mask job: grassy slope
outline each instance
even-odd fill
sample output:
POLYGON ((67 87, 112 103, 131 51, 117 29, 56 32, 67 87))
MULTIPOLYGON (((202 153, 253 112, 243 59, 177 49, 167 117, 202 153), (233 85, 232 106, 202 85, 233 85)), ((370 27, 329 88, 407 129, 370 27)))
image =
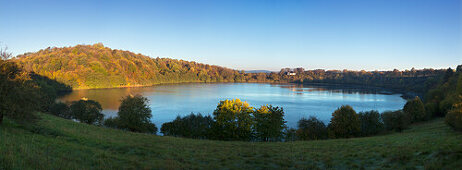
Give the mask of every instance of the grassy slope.
POLYGON ((56 169, 143 168, 221 168, 225 167, 236 168, 280 168, 324 168, 328 167, 337 168, 356 168, 361 167, 372 168, 415 167, 420 168, 439 167, 443 166, 450 168, 462 167, 462 133, 455 132, 447 127, 441 119, 416 125, 402 133, 395 133, 381 136, 361 138, 303 142, 271 143, 232 142, 197 140, 132 133, 82 124, 40 113, 41 120, 37 124, 36 128, 24 127, 7 120, 0 127, 0 168, 29 169, 56 169))

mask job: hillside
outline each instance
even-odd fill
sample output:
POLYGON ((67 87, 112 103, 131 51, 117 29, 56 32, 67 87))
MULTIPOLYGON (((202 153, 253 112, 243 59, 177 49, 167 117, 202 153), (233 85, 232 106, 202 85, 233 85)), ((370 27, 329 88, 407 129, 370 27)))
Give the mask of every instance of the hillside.
POLYGON ((403 132, 373 137, 302 142, 272 143, 233 142, 200 140, 156 136, 152 135, 133 133, 83 124, 45 114, 38 114, 41 118, 34 127, 25 127, 17 124, 7 119, 0 127, 0 169, 8 169, 13 167, 21 169, 129 169, 208 168, 212 169, 221 168, 241 168, 245 169, 264 168, 362 168, 442 168, 454 169, 462 166, 462 134, 451 129, 440 119, 416 125, 403 132))
POLYGON ((238 82, 305 83, 318 83, 355 85, 381 87, 401 93, 414 93, 423 94, 429 89, 434 88, 447 70, 442 69, 438 70, 428 69, 418 70, 414 69, 401 71, 397 70, 389 71, 376 71, 326 70, 319 69, 311 70, 283 68, 278 72, 252 71, 248 72, 235 70, 217 66, 167 58, 152 58, 144 55, 122 50, 116 50, 106 47, 100 44, 92 45, 78 45, 73 47, 51 48, 44 49, 37 52, 20 55, 12 59, 27 71, 61 82, 75 89, 127 87, 132 86, 146 86, 164 83, 203 82, 238 82))
MULTIPOLYGON (((236 70, 229 69, 222 67, 180 60, 164 58, 153 58, 127 51, 115 50, 105 47, 101 44, 96 44, 92 45, 78 45, 73 47, 53 48, 49 48, 33 53, 27 53, 16 57, 15 61, 27 70, 56 80, 62 82, 75 88, 105 88, 112 87, 143 86, 164 83, 197 82, 243 82, 247 79, 236 70)), ((247 77, 248 81, 252 77, 247 77)))

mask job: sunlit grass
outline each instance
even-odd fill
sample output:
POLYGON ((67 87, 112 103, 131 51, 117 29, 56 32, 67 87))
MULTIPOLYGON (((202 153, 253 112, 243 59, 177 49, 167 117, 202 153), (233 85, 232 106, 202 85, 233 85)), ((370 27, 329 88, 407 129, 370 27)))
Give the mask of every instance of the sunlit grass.
POLYGON ((360 138, 302 142, 270 143, 235 142, 198 140, 157 136, 145 134, 134 133, 82 124, 40 113, 41 120, 33 127, 22 126, 7 120, 0 127, 0 168, 27 169, 102 169, 127 168, 131 169, 174 168, 253 168, 362 168, 439 168, 443 167, 450 168, 462 167, 462 134, 451 129, 440 119, 415 125, 401 133, 396 133, 380 136, 360 138))

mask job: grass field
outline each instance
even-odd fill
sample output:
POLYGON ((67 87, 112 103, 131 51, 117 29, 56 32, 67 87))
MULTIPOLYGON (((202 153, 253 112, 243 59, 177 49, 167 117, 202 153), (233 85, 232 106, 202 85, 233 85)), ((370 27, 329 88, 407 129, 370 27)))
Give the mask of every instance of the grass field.
POLYGON ((7 120, 0 127, 0 169, 148 169, 172 169, 185 168, 208 169, 224 168, 229 169, 265 169, 272 168, 293 169, 308 168, 312 169, 339 168, 409 168, 414 169, 433 168, 437 169, 441 168, 456 169, 462 167, 462 133, 453 131, 440 119, 415 125, 402 133, 394 133, 380 136, 360 138, 317 141, 277 143, 234 142, 199 140, 157 136, 145 134, 133 133, 83 124, 40 113, 40 119, 34 127, 26 127, 7 120))

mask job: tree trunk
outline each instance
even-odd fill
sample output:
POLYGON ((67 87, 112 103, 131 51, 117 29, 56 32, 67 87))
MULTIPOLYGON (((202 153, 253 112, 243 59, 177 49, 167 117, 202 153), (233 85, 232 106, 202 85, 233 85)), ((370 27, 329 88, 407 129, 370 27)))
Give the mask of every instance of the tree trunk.
POLYGON ((2 124, 3 117, 3 113, 0 112, 0 124, 2 124))

